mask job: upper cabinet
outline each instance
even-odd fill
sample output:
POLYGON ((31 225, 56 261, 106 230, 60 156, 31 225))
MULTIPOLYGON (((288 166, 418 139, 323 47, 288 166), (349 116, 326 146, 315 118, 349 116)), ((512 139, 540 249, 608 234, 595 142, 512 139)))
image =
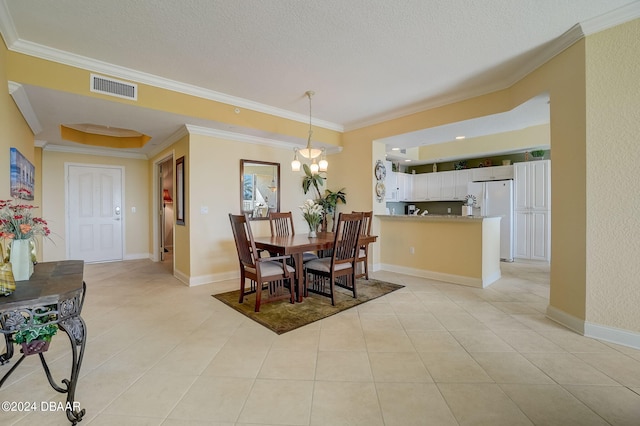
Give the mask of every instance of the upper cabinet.
POLYGON ((514 164, 514 181, 515 185, 514 206, 514 210, 550 210, 551 199, 550 198, 550 160, 539 160, 514 164))
POLYGON ((413 187, 413 175, 404 173, 397 173, 396 176, 397 181, 397 185, 398 201, 412 201, 413 199, 412 187, 413 187))
POLYGON ((441 198, 444 200, 454 200, 456 195, 456 172, 454 171, 440 172, 441 178, 441 198))
POLYGON ((464 169, 466 170, 461 170, 455 171, 455 187, 454 200, 464 201, 466 196, 468 192, 468 184, 471 180, 471 170, 464 169))
POLYGON ((472 181, 484 181, 499 180, 514 179, 514 166, 510 165, 506 166, 483 167, 479 168, 471 169, 472 173, 472 181))
POLYGON ((397 177, 398 173, 391 171, 391 168, 389 167, 386 172, 386 176, 384 181, 385 187, 385 201, 398 201, 397 181, 397 177))

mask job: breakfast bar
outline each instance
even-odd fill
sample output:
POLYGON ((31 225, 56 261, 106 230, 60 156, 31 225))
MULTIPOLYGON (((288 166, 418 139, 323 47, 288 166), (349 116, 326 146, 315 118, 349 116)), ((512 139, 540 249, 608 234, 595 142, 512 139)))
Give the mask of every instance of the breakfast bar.
POLYGON ((501 277, 500 260, 500 217, 439 215, 412 216, 408 215, 376 215, 380 225, 380 259, 381 269, 458 284, 482 288, 487 287, 501 277))

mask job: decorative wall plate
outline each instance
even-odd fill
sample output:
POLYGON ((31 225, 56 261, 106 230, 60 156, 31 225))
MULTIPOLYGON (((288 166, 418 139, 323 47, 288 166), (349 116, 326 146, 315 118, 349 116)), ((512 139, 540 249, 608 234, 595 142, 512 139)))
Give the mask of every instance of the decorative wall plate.
POLYGON ((376 195, 379 201, 380 201, 385 198, 386 190, 384 183, 380 181, 376 185, 376 195))
POLYGON ((380 181, 384 180, 386 177, 386 168, 385 166, 381 160, 377 160, 374 173, 377 180, 380 181))

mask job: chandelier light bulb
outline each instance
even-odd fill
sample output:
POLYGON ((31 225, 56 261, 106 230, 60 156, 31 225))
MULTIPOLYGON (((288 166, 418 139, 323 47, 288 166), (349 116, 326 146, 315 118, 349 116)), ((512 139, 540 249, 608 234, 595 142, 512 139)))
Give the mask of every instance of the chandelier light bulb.
POLYGON ((311 165, 310 164, 310 169, 312 174, 317 174, 319 171, 319 167, 318 163, 314 159, 311 165))
POLYGON ((291 163, 291 167, 292 171, 296 172, 300 171, 301 166, 301 162, 299 161, 297 156, 298 150, 296 149, 294 149, 294 158, 292 162, 291 163))

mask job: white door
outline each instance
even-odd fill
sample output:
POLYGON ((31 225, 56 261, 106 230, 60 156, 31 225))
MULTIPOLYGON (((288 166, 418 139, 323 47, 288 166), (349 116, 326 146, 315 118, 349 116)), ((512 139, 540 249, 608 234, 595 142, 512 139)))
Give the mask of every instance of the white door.
POLYGON ((518 258, 531 259, 531 213, 527 211, 514 211, 514 238, 515 242, 514 246, 514 256, 518 258))
POLYGON ((68 214, 69 252, 69 259, 79 259, 88 262, 97 262, 123 260, 122 209, 122 169, 118 167, 68 165, 68 201, 67 210, 68 214))

